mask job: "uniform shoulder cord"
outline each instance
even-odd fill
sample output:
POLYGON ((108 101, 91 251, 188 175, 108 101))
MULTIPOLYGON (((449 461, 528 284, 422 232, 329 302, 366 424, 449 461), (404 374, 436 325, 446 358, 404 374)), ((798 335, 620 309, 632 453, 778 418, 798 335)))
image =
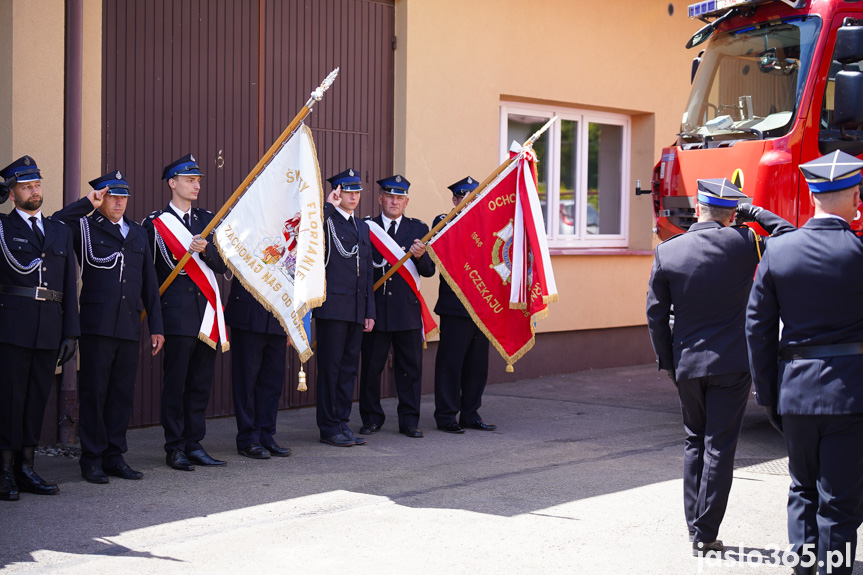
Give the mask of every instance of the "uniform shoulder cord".
POLYGON ((752 228, 747 226, 751 233, 754 235, 756 248, 759 262, 762 258, 762 249, 761 245, 762 239, 760 235, 752 228))

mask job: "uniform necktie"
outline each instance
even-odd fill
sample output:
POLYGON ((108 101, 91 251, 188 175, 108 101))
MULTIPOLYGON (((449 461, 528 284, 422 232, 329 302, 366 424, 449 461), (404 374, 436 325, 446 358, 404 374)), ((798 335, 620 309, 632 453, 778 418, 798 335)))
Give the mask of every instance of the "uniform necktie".
POLYGON ((349 225, 355 227, 355 224, 353 216, 351 216, 353 215, 349 216, 348 221, 349 225))
POLYGON ((34 215, 29 218, 34 232, 41 247, 44 243, 44 235, 39 226, 38 225, 38 220, 34 215))
POLYGON ((119 232, 121 236, 123 236, 122 227, 123 226, 119 223, 115 223, 114 225, 115 225, 119 232))
POLYGON ((191 231, 190 220, 190 216, 188 212, 183 215, 183 221, 186 227, 191 231))
POLYGON ((388 235, 394 239, 396 234, 396 222, 395 220, 391 220, 390 224, 387 231, 388 235))

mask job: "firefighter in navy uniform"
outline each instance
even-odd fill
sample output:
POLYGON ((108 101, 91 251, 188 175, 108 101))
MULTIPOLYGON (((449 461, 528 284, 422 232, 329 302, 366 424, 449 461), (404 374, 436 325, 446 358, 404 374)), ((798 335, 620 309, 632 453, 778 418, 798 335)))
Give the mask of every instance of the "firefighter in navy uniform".
MULTIPOLYGON (((488 375, 489 340, 471 318, 467 310, 441 275, 438 300, 434 310, 440 317, 440 338, 435 363, 435 410, 434 415, 438 429, 449 433, 462 434, 465 427, 487 431, 496 430, 495 425, 485 423, 478 414, 488 375)), ((453 203, 456 207, 468 194, 478 187, 479 183, 471 177, 467 177, 449 186, 453 203)), ((445 218, 445 213, 435 217, 432 228, 445 218)))
MULTIPOLYGON (((206 433, 205 413, 212 386, 216 355, 216 350, 197 338, 208 301, 196 284, 183 270, 161 296, 162 316, 165 334, 165 349, 163 355, 163 384, 161 397, 160 414, 165 434, 166 463, 170 468, 186 471, 194 470, 194 464, 205 466, 223 466, 226 462, 212 458, 200 445, 206 433)), ((224 273, 227 268, 213 245, 199 236, 214 216, 211 212, 191 205, 198 197, 202 174, 193 156, 189 153, 164 167, 163 176, 171 190, 172 198, 165 209, 151 213, 143 222, 153 254, 158 281, 160 286, 178 263, 156 233, 153 220, 164 213, 177 217, 195 237, 190 247, 210 269, 217 273, 224 273)))
POLYGON ((126 433, 133 409, 141 329, 141 310, 146 309, 153 356, 162 348, 164 340, 158 283, 146 232, 141 226, 124 216, 130 192, 128 183, 120 171, 113 171, 89 182, 94 190, 107 190, 97 211, 83 218, 76 214, 73 205, 55 214, 68 224, 73 234, 83 285, 79 298, 81 323, 79 391, 79 431, 82 453, 80 460, 82 478, 91 483, 104 484, 109 482, 108 475, 130 480, 141 479, 144 475, 128 466, 123 455, 127 450, 126 433))
POLYGON ((375 323, 375 302, 373 294, 372 263, 372 247, 367 224, 353 214, 360 201, 361 180, 353 169, 349 169, 327 179, 333 188, 324 206, 324 225, 326 237, 326 301, 314 310, 317 345, 316 416, 321 442, 338 447, 348 447, 365 444, 367 440, 356 437, 348 425, 358 367, 362 334, 371 330, 375 323))
POLYGON ((268 459, 272 456, 287 457, 291 455, 290 448, 279 446, 274 439, 280 397, 286 372, 287 338, 285 330, 272 313, 261 305, 242 285, 239 279, 234 278, 225 311, 226 324, 231 327, 232 367, 232 394, 237 425, 236 443, 239 455, 255 459, 268 459))
MULTIPOLYGON (((363 336, 359 402, 362 421, 361 434, 373 434, 382 427, 385 417, 380 401, 381 389, 381 376, 391 346, 394 359, 394 379, 399 400, 397 409, 399 432, 411 438, 422 438, 423 433, 418 427, 420 413, 423 335, 420 303, 416 295, 405 280, 398 274, 394 274, 374 294, 377 317, 374 330, 363 336)), ((378 197, 382 213, 368 220, 369 225, 379 225, 405 252, 409 252, 420 276, 429 277, 434 274, 434 265, 421 240, 428 232, 428 226, 422 221, 402 215, 409 201, 408 194, 410 183, 400 174, 377 181, 381 188, 378 197)), ((385 259, 375 250, 375 283, 390 268, 385 259)))
MULTIPOLYGON (((0 500, 19 500, 19 491, 51 495, 59 492, 58 486, 42 479, 34 470, 34 452, 39 439, 47 400, 53 383, 55 368, 73 357, 80 332, 77 295, 77 271, 74 262, 72 233, 61 221, 41 215, 42 196, 41 173, 32 157, 24 156, 0 171, 4 196, 10 194, 15 208, 0 217, 0 300, 0 365, 4 371, 0 383, 0 500)), ((88 211, 93 209, 89 199, 85 198, 75 203, 88 211)))
POLYGON ((694 555, 710 551, 722 552, 723 547, 717 536, 726 509, 732 482, 735 451, 751 386, 744 333, 745 308, 753 277, 766 241, 745 226, 730 226, 736 215, 738 221, 755 221, 770 233, 777 234, 794 229, 790 223, 766 210, 749 204, 737 204, 745 196, 727 179, 698 180, 696 212, 698 220, 687 232, 669 239, 656 247, 647 300, 647 323, 659 368, 667 370, 678 391, 686 436, 684 447, 684 511, 694 555), (673 309, 674 317, 673 332, 668 323, 673 309))
POLYGON ((801 561, 794 572, 814 574, 819 563, 821 573, 851 574, 854 564, 858 529, 863 519, 863 307, 863 244, 848 224, 857 217, 863 161, 839 151, 800 166, 809 187, 816 214, 797 230, 774 240, 758 269, 747 307, 746 334, 757 403, 765 407, 784 432, 791 480, 787 506, 789 540, 801 561))

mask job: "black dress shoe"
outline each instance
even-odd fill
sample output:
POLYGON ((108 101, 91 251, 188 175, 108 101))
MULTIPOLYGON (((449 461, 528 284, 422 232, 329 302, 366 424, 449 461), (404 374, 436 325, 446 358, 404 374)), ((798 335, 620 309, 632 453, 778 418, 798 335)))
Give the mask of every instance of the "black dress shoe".
POLYGON ((334 446, 343 447, 351 447, 355 445, 355 443, 344 435, 340 433, 332 436, 325 437, 321 437, 320 440, 323 443, 334 446))
POLYGON ((269 459, 271 456, 269 451, 260 444, 253 444, 243 448, 238 448, 238 453, 243 456, 254 459, 269 459))
POLYGON ((400 428, 399 432, 408 437, 413 438, 421 438, 424 436, 422 431, 415 427, 408 427, 406 428, 400 428))
POLYGON ((454 422, 443 426, 438 426, 438 429, 445 432, 455 434, 462 434, 465 432, 464 428, 454 422))
POLYGON ((263 446, 269 453, 276 457, 288 457, 292 454, 292 450, 287 447, 282 447, 277 444, 273 443, 273 444, 263 446))
POLYGON ((124 461, 118 464, 109 466, 103 466, 104 472, 108 475, 128 480, 138 480, 142 479, 144 474, 129 467, 124 461))
POLYGON ((204 466, 222 466, 226 465, 227 461, 218 460, 212 457, 202 448, 195 450, 186 452, 187 458, 193 463, 204 466))
POLYGON ((195 468, 186 456, 184 452, 180 450, 173 450, 166 454, 166 464, 173 469, 184 471, 193 471, 195 468))
POLYGON ((109 484, 109 478, 101 468, 97 466, 89 466, 82 469, 81 475, 87 482, 95 484, 109 484))
POLYGON ((693 541, 692 546, 693 552, 693 556, 701 556, 709 552, 715 552, 715 554, 720 555, 724 550, 724 546, 721 540, 717 540, 710 542, 693 541))
POLYGON ((497 426, 492 424, 487 424, 481 420, 467 425, 463 425, 463 427, 486 431, 492 431, 496 430, 497 426))
POLYGON ((352 433, 350 429, 343 429, 342 434, 350 440, 354 442, 354 445, 362 445, 366 444, 367 440, 363 438, 358 438, 352 433))
POLYGON ((380 430, 380 426, 376 424, 367 424, 369 425, 364 425, 360 428, 359 433, 365 435, 370 435, 375 433, 380 430))

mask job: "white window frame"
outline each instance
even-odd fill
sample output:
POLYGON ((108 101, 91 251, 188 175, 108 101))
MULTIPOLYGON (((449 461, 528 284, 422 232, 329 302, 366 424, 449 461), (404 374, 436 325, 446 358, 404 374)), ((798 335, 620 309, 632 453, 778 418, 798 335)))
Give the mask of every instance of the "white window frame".
POLYGON ((577 176, 574 193, 576 205, 575 232, 571 235, 558 234, 559 226, 561 123, 556 121, 543 136, 548 141, 548 166, 537 165, 537 170, 546 170, 549 219, 546 230, 549 246, 553 248, 628 248, 629 214, 629 189, 631 146, 631 117, 627 115, 563 107, 501 102, 500 107, 500 162, 506 160, 512 141, 508 141, 508 118, 510 114, 524 115, 550 119, 556 114, 563 120, 577 121, 577 148, 579 152, 576 161, 577 176), (620 234, 588 234, 586 230, 587 208, 587 196, 588 126, 590 122, 621 126, 622 134, 620 209, 620 234))

